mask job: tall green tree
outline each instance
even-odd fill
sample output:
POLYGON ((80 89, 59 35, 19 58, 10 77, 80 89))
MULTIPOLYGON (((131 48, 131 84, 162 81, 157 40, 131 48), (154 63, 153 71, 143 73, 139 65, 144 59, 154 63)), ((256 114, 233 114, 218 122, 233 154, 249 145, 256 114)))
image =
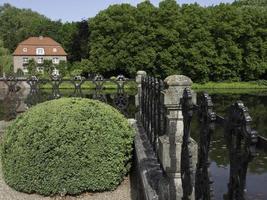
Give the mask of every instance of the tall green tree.
POLYGON ((57 31, 58 27, 62 23, 58 21, 52 21, 44 16, 32 11, 28 9, 19 9, 12 6, 8 4, 4 4, 0 9, 0 36, 4 42, 4 46, 10 50, 11 52, 15 49, 19 42, 31 36, 37 36, 41 35, 48 36, 52 37, 57 40, 61 36, 58 36, 57 31))
POLYGON ((0 76, 1 76, 4 74, 2 73, 9 74, 13 72, 13 64, 12 57, 9 51, 7 50, 9 49, 4 48, 4 45, 2 40, 0 38, 0 76))
POLYGON ((246 6, 267 6, 267 0, 236 0, 233 4, 233 5, 246 6))
POLYGON ((72 37, 72 41, 70 47, 71 55, 69 56, 69 60, 72 62, 77 61, 81 61, 81 59, 83 59, 87 58, 88 54, 88 46, 89 34, 89 30, 88 21, 84 20, 83 21, 76 23, 76 30, 73 34, 72 37))
POLYGON ((132 52, 134 45, 136 41, 135 37, 137 24, 134 15, 136 11, 136 8, 128 4, 123 4, 119 5, 115 5, 111 6, 106 10, 101 12, 94 18, 89 20, 90 33, 89 42, 89 58, 93 65, 97 68, 99 73, 107 74, 109 75, 121 73, 128 75, 135 71, 135 64, 133 61, 133 57, 135 56, 135 52, 132 52))

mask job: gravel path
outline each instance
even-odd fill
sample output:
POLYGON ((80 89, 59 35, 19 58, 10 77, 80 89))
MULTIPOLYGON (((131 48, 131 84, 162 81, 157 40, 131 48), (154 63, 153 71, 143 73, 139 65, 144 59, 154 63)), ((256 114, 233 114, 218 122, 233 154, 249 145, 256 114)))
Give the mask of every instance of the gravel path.
MULTIPOLYGON (((122 183, 115 191, 99 193, 85 193, 81 195, 77 196, 53 197, 44 197, 39 195, 33 194, 27 194, 15 191, 15 190, 11 188, 5 183, 3 178, 1 162, 0 163, 0 200, 136 200, 135 193, 135 189, 132 189, 131 185, 131 181, 130 177, 126 177, 124 181, 122 183)), ((3 122, 0 121, 0 143, 2 136, 3 132, 1 129, 1 125, 3 129, 3 122)))
POLYGON ((86 193, 79 196, 73 197, 75 196, 57 197, 44 197, 39 195, 33 194, 27 194, 19 192, 16 191, 8 186, 4 181, 2 175, 1 171, 0 174, 0 200, 131 200, 131 191, 129 178, 126 178, 122 184, 114 191, 110 192, 98 193, 86 193))

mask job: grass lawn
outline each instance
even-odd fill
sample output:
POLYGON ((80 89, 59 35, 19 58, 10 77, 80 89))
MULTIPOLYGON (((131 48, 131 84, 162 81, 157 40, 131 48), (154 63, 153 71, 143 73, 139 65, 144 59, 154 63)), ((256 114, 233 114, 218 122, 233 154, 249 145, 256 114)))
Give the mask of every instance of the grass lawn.
MULTIPOLYGON (((74 85, 70 82, 65 82, 63 81, 60 85, 59 89, 74 89, 74 85)), ((108 81, 104 83, 103 86, 104 89, 117 89, 117 85, 113 82, 108 81)), ((86 81, 82 84, 81 88, 84 89, 95 89, 95 85, 90 81, 86 81)), ((124 88, 125 89, 136 89, 137 86, 136 85, 135 81, 129 81, 125 83, 124 88)), ((47 84, 42 84, 41 83, 40 88, 45 89, 51 89, 52 87, 53 86, 49 83, 45 83, 47 84)))
MULTIPOLYGON (((241 82, 210 82, 202 84, 200 83, 194 83, 192 87, 192 89, 200 90, 207 89, 267 89, 267 81, 261 81, 241 82)), ((137 89, 137 85, 136 85, 135 81, 129 81, 125 83, 124 89, 130 89, 132 90, 137 89)), ((104 83, 103 88, 106 89, 117 89, 117 85, 113 82, 108 81, 104 83)), ((90 81, 85 81, 82 85, 81 89, 94 89, 95 85, 90 81)), ((68 82, 62 82, 60 86, 60 89, 74 89, 74 87, 72 83, 68 82)), ((45 83, 47 84, 42 84, 39 86, 43 89, 51 89, 52 87, 53 86, 49 83, 45 83)))
POLYGON ((220 82, 222 83, 213 82, 203 83, 205 84, 194 83, 192 88, 195 89, 267 89, 267 85, 265 81, 257 81, 253 82, 220 82))

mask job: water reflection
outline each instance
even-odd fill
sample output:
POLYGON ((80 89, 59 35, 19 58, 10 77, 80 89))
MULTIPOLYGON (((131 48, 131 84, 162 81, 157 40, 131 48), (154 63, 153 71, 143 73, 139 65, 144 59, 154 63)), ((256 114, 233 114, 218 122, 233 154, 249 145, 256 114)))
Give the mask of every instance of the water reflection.
MULTIPOLYGON (((234 102, 238 100, 242 100, 249 109, 249 113, 253 119, 253 126, 259 133, 261 135, 267 137, 267 93, 263 92, 251 94, 233 94, 225 93, 221 94, 212 92, 211 96, 214 104, 214 109, 216 113, 225 116, 227 108, 234 102)), ((228 190, 229 172, 229 151, 227 148, 225 139, 223 136, 224 132, 222 128, 217 127, 211 139, 210 156, 211 163, 210 168, 211 175, 214 182, 213 184, 214 194, 214 199, 227 199, 226 194, 228 190)), ((259 152, 258 154, 249 165, 247 176, 247 191, 246 195, 247 199, 257 199, 262 200, 267 199, 267 193, 266 189, 267 181, 267 153, 259 152)), ((192 127, 192 137, 199 142, 199 127, 195 116, 193 120, 192 127)))
POLYGON ((128 94, 126 92, 118 93, 118 91, 98 90, 83 90, 83 92, 80 90, 75 90, 73 93, 73 90, 60 90, 62 91, 56 90, 33 90, 27 89, 29 90, 21 90, 14 92, 8 92, 5 90, 0 90, 0 120, 8 121, 14 119, 16 115, 39 103, 41 103, 49 100, 56 99, 62 97, 82 97, 91 99, 95 99, 111 105, 119 110, 124 115, 129 118, 134 118, 134 113, 136 112, 135 103, 135 92, 133 91, 128 94))

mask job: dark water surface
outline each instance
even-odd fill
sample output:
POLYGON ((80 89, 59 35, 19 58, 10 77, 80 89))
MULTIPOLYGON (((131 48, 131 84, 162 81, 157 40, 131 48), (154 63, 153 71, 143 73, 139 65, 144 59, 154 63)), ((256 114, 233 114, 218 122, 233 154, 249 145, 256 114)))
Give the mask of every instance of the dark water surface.
POLYGON ((127 90, 122 93, 115 90, 103 90, 99 91, 93 90, 83 90, 81 94, 74 93, 72 89, 68 90, 69 89, 64 89, 60 90, 60 93, 55 95, 51 90, 47 89, 48 90, 39 90, 38 93, 32 93, 28 90, 21 90, 15 93, 9 93, 5 90, 0 90, 0 120, 8 120, 14 118, 15 115, 23 112, 29 108, 39 103, 58 98, 63 97, 80 97, 99 100, 112 106, 116 108, 123 114, 128 118, 134 118, 136 110, 135 103, 135 97, 136 91, 127 90))
MULTIPOLYGON (((225 116, 227 113, 227 108, 233 103, 238 100, 242 100, 246 107, 248 107, 249 113, 253 120, 253 127, 257 130, 259 135, 267 137, 267 91, 261 90, 244 91, 240 90, 230 90, 226 91, 216 90, 206 90, 212 98, 214 105, 214 111, 221 116, 225 116)), ((225 195, 227 191, 227 187, 229 174, 229 152, 226 146, 226 142, 224 140, 222 128, 217 127, 215 132, 212 138, 210 156, 211 163, 210 170, 211 175, 214 182, 213 187, 215 199, 225 199, 225 195)), ((259 153, 259 155, 250 163, 247 178, 247 199, 256 200, 267 200, 267 153, 259 153)), ((192 137, 198 141, 198 130, 196 120, 194 122, 195 126, 192 130, 192 137)), ((203 91, 197 91, 198 94, 203 91)))
MULTIPOLYGON (((225 116, 227 108, 233 103, 238 100, 242 100, 249 109, 249 112, 253 120, 253 127, 257 130, 260 135, 267 137, 267 91, 261 90, 241 91, 243 90, 208 90, 213 100, 215 113, 225 116)), ((212 139, 210 157, 211 161, 210 170, 212 178, 214 182, 213 186, 215 199, 224 199, 224 195, 226 194, 229 174, 229 160, 228 156, 229 152, 226 146, 223 135, 223 130, 217 127, 212 139)), ((6 91, 0 89, 0 120, 5 120, 12 119, 16 113, 24 112, 27 108, 37 104, 54 98, 50 90, 44 90, 39 92, 38 95, 34 94, 30 94, 27 90, 17 92, 17 95, 7 95, 6 91)), ((259 156, 254 159, 249 166, 247 181, 247 195, 248 199, 267 200, 267 153, 260 153, 259 156)), ((82 96, 88 98, 98 99, 107 103, 115 107, 123 113, 127 118, 134 118, 136 110, 135 105, 135 97, 136 91, 127 91, 123 94, 119 94, 116 90, 111 90, 103 91, 100 93, 93 90, 84 90, 82 96)), ((192 126, 192 137, 198 141, 199 137, 199 132, 197 120, 195 117, 192 126)), ((75 96, 72 90, 61 90, 61 96, 64 97, 75 96)), ((201 91, 197 91, 199 94, 201 91)))

